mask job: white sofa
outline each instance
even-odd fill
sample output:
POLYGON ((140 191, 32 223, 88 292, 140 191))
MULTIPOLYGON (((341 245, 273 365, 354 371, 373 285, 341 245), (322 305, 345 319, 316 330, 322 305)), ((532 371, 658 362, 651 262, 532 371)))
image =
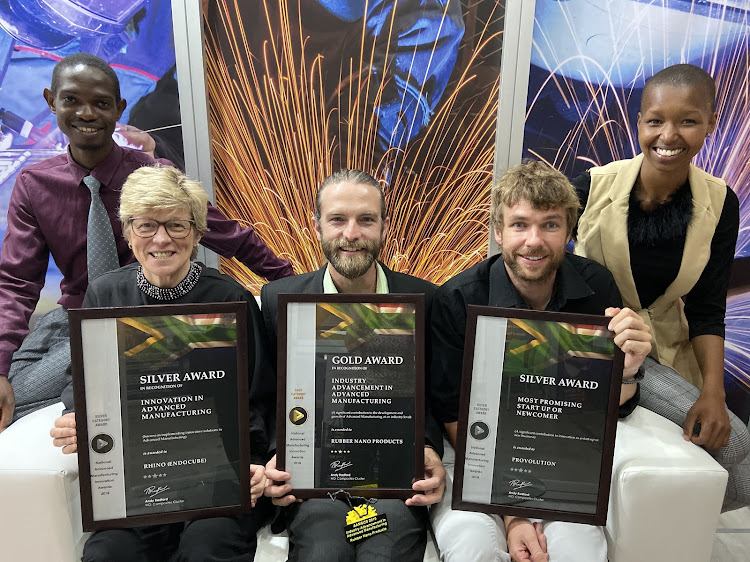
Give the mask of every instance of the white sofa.
MULTIPOLYGON (((714 535, 727 478, 727 472, 701 449, 684 441, 679 426, 639 407, 627 420, 619 422, 615 453, 609 515, 606 529, 610 562, 641 562, 646 559, 663 562, 707 562, 710 558, 714 535)), ((48 432, 54 420, 62 411, 59 403, 23 418, 0 435, 0 504, 3 508, 0 529, 0 550, 3 560, 31 562, 65 562, 78 560, 86 537, 81 528, 77 462, 75 455, 64 455, 52 445, 48 432)), ((276 562, 285 560, 287 543, 285 536, 273 536, 266 527, 260 533, 256 562, 276 562)), ((425 560, 432 562, 439 560, 435 548, 429 541, 425 560)))
POLYGON ((657 559, 661 562, 708 562, 711 558, 714 537, 727 480, 727 472, 704 450, 683 439, 680 426, 638 406, 631 416, 619 422, 614 456, 612 482, 606 532, 610 562, 636 562, 657 559))
MULTIPOLYGON (((21 419, 0 434, 0 556, 0 562, 72 562, 80 559, 83 547, 88 535, 82 531, 77 455, 63 455, 60 449, 54 447, 48 433, 54 421, 62 412, 62 403, 40 410, 21 419)), ((285 561, 288 541, 285 535, 273 535, 267 526, 259 532, 256 562, 280 562, 285 561)), ((438 562, 437 550, 429 540, 424 562, 438 562)))

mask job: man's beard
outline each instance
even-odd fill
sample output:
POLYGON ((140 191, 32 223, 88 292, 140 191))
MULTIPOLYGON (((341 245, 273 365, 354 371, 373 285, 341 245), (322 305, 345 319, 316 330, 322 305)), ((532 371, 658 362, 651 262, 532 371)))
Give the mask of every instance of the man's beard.
POLYGON ((339 274, 346 278, 351 280, 360 277, 366 273, 377 259, 382 246, 381 240, 360 241, 350 244, 342 239, 335 239, 333 240, 324 240, 321 245, 324 254, 327 260, 339 274), (358 250, 362 249, 367 250, 365 254, 354 256, 342 256, 338 253, 340 249, 353 250, 358 250))
MULTIPOLYGON (((548 258, 547 263, 544 268, 531 275, 527 271, 518 261, 518 252, 513 253, 509 252, 507 253, 501 248, 503 259, 506 265, 517 279, 529 283, 541 283, 547 281, 550 277, 554 276, 564 259, 565 251, 558 254, 548 254, 548 258)), ((534 255, 530 253, 525 255, 534 255)))

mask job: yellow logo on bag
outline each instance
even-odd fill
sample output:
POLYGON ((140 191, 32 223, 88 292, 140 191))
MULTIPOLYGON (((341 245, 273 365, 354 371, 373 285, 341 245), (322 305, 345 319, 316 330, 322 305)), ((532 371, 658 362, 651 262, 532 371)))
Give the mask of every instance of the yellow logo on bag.
POLYGON ((365 504, 358 506, 354 506, 352 510, 348 512, 346 519, 346 524, 348 525, 357 522, 361 520, 366 519, 377 516, 377 512, 373 506, 369 504, 365 504))

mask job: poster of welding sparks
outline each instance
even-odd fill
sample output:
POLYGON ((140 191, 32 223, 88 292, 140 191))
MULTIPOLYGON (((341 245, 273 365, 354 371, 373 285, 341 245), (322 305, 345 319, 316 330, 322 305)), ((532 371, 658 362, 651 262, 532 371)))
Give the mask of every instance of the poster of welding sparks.
MULTIPOLYGON (((381 257, 390 267, 440 283, 487 256, 489 190, 492 182, 499 78, 505 2, 452 0, 209 0, 206 12, 207 78, 212 129, 217 205, 226 215, 251 224, 276 254, 291 261, 297 273, 318 269, 323 259, 311 223, 315 192, 322 179, 343 167, 363 169, 382 181, 392 225, 381 257)), ((260 282, 239 263, 223 261, 222 268, 256 290, 260 282)))
POLYGON ((730 407, 747 421, 750 409, 750 354, 747 333, 750 328, 747 318, 750 301, 750 237, 747 226, 750 221, 750 166, 750 0, 717 0, 710 2, 683 0, 613 0, 605 3, 592 0, 536 0, 523 156, 542 159, 572 178, 592 166, 635 156, 639 153, 636 122, 644 82, 658 71, 673 64, 688 63, 702 67, 714 77, 717 87, 718 126, 692 163, 713 175, 724 179, 739 196, 741 220, 726 319, 726 383, 730 407))
MULTIPOLYGON (((0 240, 4 236, 9 199, 16 177, 24 167, 65 152, 67 140, 57 127, 54 115, 49 110, 41 92, 50 85, 53 66, 63 57, 78 52, 93 53, 106 61, 114 68, 120 82, 121 96, 129 102, 114 137, 117 144, 154 152, 157 157, 166 158, 183 168, 182 134, 177 86, 170 0, 46 0, 42 2, 13 1, 0 2, 0 240)), ((54 306, 60 295, 59 287, 62 276, 51 258, 39 309, 43 311, 54 306)))

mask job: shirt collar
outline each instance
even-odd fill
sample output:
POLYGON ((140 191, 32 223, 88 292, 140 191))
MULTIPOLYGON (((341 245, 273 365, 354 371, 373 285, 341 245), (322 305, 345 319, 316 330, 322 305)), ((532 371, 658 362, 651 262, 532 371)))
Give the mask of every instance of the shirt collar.
MULTIPOLYGON (((377 272, 376 291, 377 294, 385 294, 389 293, 389 285, 383 269, 379 262, 375 262, 377 272)), ((326 267, 324 271, 323 286, 323 293, 339 293, 333 281, 328 267, 326 267)))
POLYGON ((113 149, 107 157, 93 169, 89 170, 77 164, 70 153, 70 147, 67 148, 67 154, 69 169, 74 179, 80 185, 84 177, 91 175, 95 177, 104 187, 111 184, 111 181, 114 175, 120 167, 122 161, 124 156, 124 150, 118 145, 114 143, 113 149))
MULTIPOLYGON (((574 267, 566 255, 557 273, 554 291, 546 310, 551 311, 560 311, 564 309, 568 301, 581 299, 593 295, 594 292, 574 267)), ((529 304, 522 298, 509 278, 502 256, 498 254, 490 265, 489 282, 489 306, 530 309, 529 304)))

